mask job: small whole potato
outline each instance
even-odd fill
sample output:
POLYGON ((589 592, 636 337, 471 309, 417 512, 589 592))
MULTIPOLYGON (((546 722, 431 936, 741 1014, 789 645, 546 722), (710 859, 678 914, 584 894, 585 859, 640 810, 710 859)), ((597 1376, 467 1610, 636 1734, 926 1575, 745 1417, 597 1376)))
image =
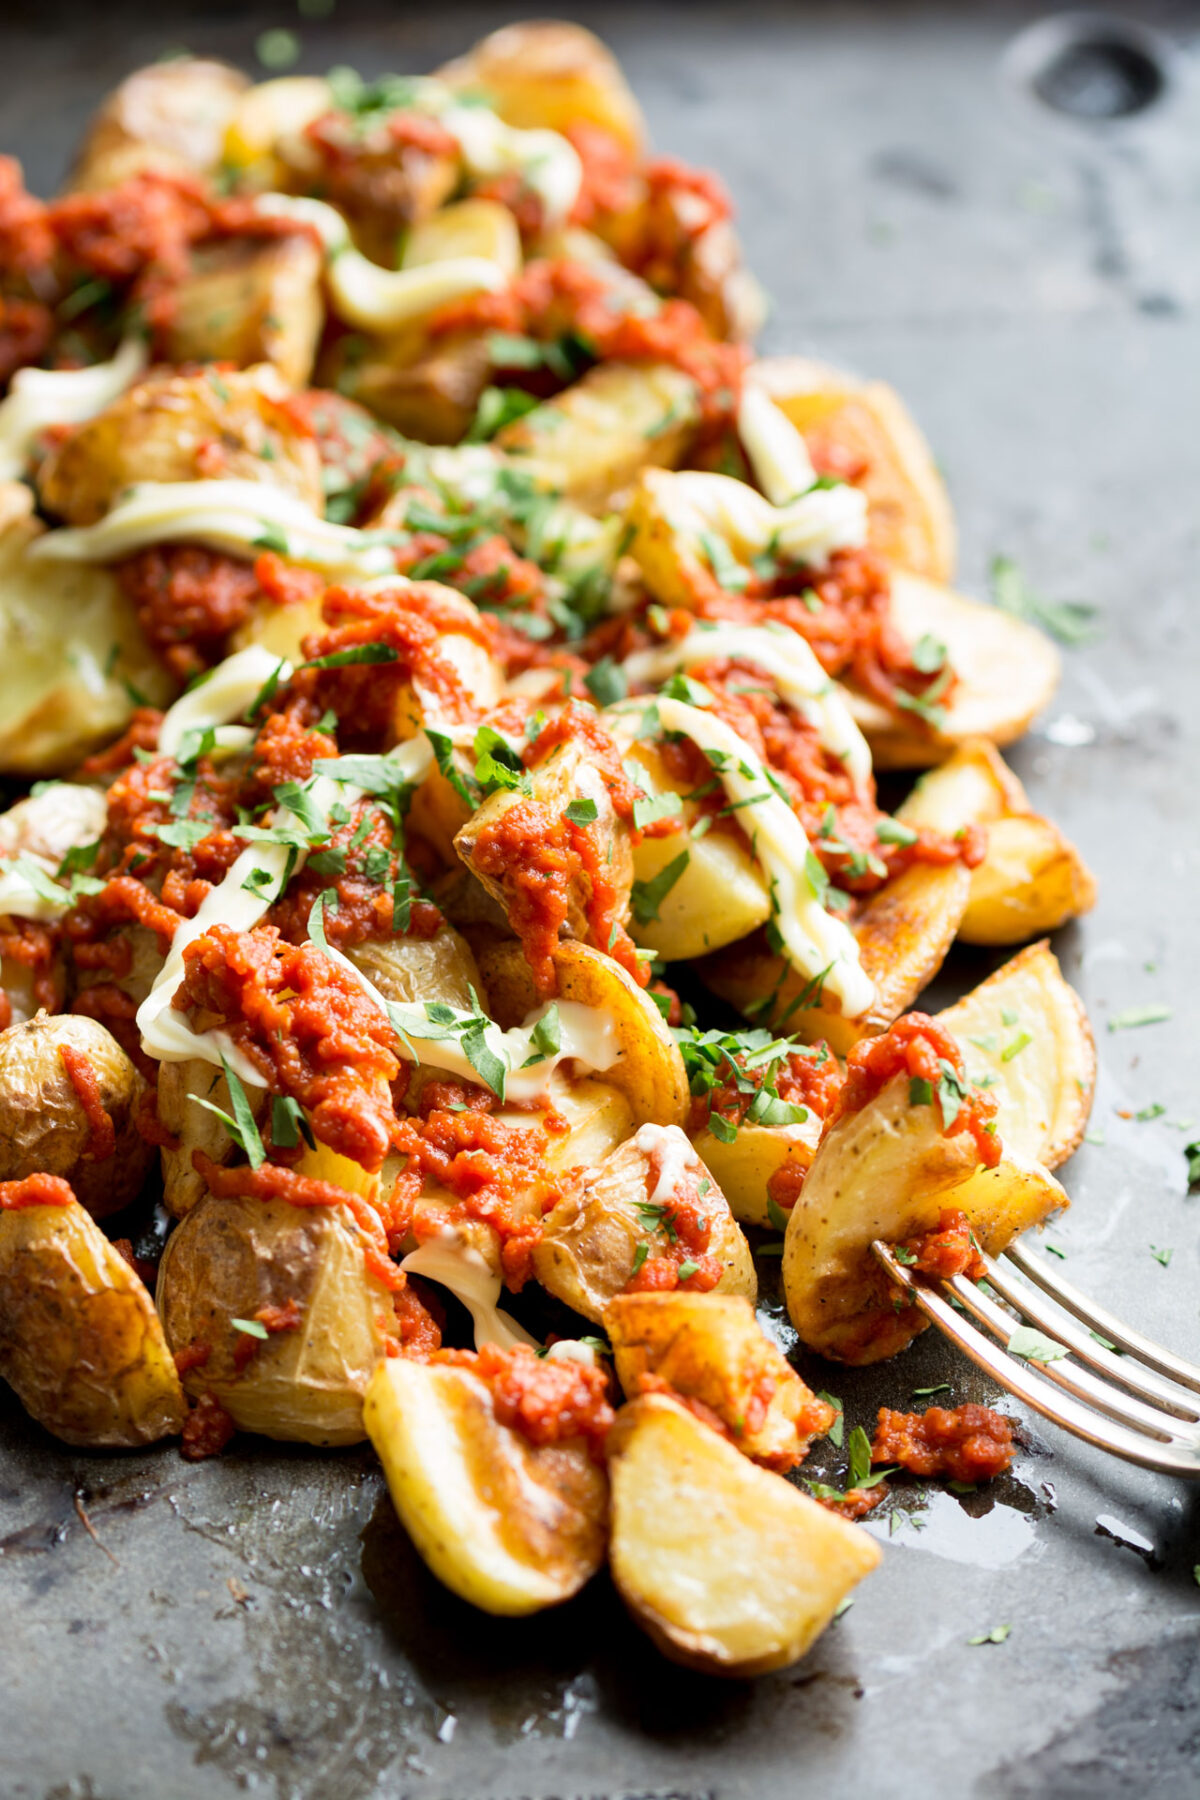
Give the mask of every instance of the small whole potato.
POLYGON ((137 1196, 155 1151, 136 1130, 136 1112, 148 1085, 110 1033, 95 1020, 74 1014, 39 1015, 0 1032, 0 1180, 17 1180, 39 1171, 68 1179, 80 1203, 96 1218, 120 1211, 137 1196))

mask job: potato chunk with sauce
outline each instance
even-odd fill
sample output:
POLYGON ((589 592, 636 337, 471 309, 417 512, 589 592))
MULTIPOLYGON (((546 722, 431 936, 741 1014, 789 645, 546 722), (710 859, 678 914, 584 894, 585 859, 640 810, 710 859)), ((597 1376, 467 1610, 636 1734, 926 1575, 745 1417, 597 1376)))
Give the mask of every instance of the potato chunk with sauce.
POLYGON ((667 1657, 706 1673, 745 1677, 788 1666, 806 1653, 854 1586, 878 1564, 881 1553, 873 1539, 778 1476, 757 1467, 686 1409, 664 1396, 650 1394, 623 1408, 608 1439, 612 1508, 611 1568, 615 1583, 632 1616, 667 1657))
POLYGON ((502 1616, 522 1616, 569 1599, 595 1573, 603 1559, 606 1532, 607 1486, 603 1470, 578 1440, 537 1446, 498 1419, 489 1386, 469 1368, 426 1364, 399 1357, 380 1364, 371 1382, 363 1409, 367 1431, 381 1459, 396 1510, 417 1549, 437 1577, 462 1598, 485 1611, 502 1616))

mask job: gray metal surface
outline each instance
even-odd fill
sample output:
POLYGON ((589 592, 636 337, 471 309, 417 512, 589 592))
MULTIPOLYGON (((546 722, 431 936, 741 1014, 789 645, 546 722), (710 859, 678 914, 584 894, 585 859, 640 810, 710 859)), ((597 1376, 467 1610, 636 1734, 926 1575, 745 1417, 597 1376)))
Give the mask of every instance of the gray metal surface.
MULTIPOLYGON (((316 1456, 241 1443, 222 1460, 191 1468, 172 1451, 120 1458, 68 1454, 28 1424, 9 1399, 0 1400, 0 1795, 7 1800, 224 1800, 247 1791, 280 1800, 762 1797, 839 1794, 1172 1800, 1200 1789, 1200 1490, 1125 1468, 1031 1423, 1015 1475, 969 1498, 899 1482, 881 1518, 885 1564, 802 1666, 752 1685, 717 1684, 669 1668, 632 1629, 603 1581, 562 1612, 520 1626, 489 1621, 458 1604, 415 1564, 368 1453, 316 1456), (1013 1627, 1004 1644, 968 1645, 999 1623, 1013 1627)), ((1015 555, 1039 590, 1104 608, 1103 639, 1068 655, 1061 696, 1013 760, 1037 802, 1079 840, 1102 881, 1098 910, 1056 944, 1097 1025, 1102 1073, 1092 1143, 1064 1171, 1074 1210, 1052 1231, 1072 1279, 1183 1354, 1200 1355, 1200 1198, 1187 1199, 1182 1118, 1200 1118, 1197 778, 1200 774, 1197 472, 1200 137, 1191 7, 1157 13, 1181 52, 1169 100, 1140 120, 1110 131, 1065 124, 1005 88, 1001 53, 1028 10, 747 6, 583 9, 621 54, 664 148, 723 170, 736 195, 749 254, 775 298, 768 347, 811 350, 896 382, 928 429, 960 511, 964 585, 979 591, 994 552, 1015 555), (1175 1009, 1169 1022, 1110 1035, 1105 1022, 1123 1009, 1161 1000, 1175 1009)), ((504 15, 475 8, 369 15, 345 1, 331 20, 310 24, 284 9, 70 13, 28 3, 4 29, 0 145, 26 154, 35 185, 57 180, 83 110, 127 68, 175 44, 249 60, 259 25, 300 24, 305 66, 425 67, 504 15)), ((862 1423, 919 1387, 950 1381, 954 1399, 989 1398, 967 1366, 930 1337, 877 1371, 809 1370, 862 1423)), ((992 964, 982 956, 956 958, 949 984, 961 991, 992 964)))

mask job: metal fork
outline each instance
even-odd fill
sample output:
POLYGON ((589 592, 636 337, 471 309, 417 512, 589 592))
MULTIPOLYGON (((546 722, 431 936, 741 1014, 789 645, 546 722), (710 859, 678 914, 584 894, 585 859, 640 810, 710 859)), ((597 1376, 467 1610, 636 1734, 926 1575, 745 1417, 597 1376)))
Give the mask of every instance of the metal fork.
POLYGON ((1142 1336, 1086 1297, 1020 1244, 1011 1245, 1002 1260, 984 1256, 988 1284, 1013 1312, 1008 1311, 962 1275, 928 1285, 900 1262, 888 1245, 876 1240, 871 1247, 880 1264, 932 1323, 1002 1387, 1048 1419, 1091 1444, 1141 1466, 1179 1476, 1200 1477, 1200 1370, 1142 1336), (1005 1348, 1019 1323, 1031 1324, 1071 1354, 1049 1362, 1016 1360, 1005 1348), (1116 1355, 1099 1340, 1106 1340, 1124 1354, 1116 1355), (968 1322, 966 1314, 978 1321, 985 1331, 968 1322))

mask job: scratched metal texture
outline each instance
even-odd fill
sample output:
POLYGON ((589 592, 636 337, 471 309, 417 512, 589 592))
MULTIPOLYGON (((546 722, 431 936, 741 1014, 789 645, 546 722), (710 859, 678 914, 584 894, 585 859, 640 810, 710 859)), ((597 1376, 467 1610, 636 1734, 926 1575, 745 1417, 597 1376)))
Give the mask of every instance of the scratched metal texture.
MULTIPOLYGON (((1014 1476, 969 1499, 902 1482, 869 1528, 885 1538, 884 1566, 801 1667, 751 1685, 711 1682, 666 1666, 631 1626, 604 1579, 560 1612, 518 1626, 484 1619, 438 1588, 405 1545, 369 1452, 318 1455, 241 1442, 221 1460, 192 1468, 173 1451, 108 1458, 65 1452, 0 1400, 0 1793, 4 1800, 367 1800, 371 1795, 429 1800, 702 1800, 862 1792, 1007 1800, 1168 1800, 1200 1792, 1200 1599, 1196 1488, 1134 1472, 1032 1424, 1014 1476), (968 1645, 999 1623, 1013 1628, 1003 1645, 968 1645)), ((749 254, 774 299, 767 347, 815 352, 896 383, 927 428, 960 512, 964 585, 980 592, 992 554, 1015 555, 1039 590, 1103 607, 1101 641, 1068 654, 1060 698, 1013 758, 1035 801, 1077 838, 1101 879, 1099 908, 1055 946, 1096 1021, 1102 1070, 1093 1143, 1064 1172, 1075 1209, 1053 1232, 1074 1280, 1182 1352, 1200 1355, 1198 1199, 1187 1199, 1181 1118, 1200 1116, 1197 800, 1197 413, 1200 409, 1200 145, 1194 8, 1136 9, 1163 26, 1177 50, 1169 99, 1137 121, 1108 131, 1061 122, 1006 85, 1002 52, 1030 11, 980 6, 765 7, 583 9, 620 53, 661 147, 722 170, 736 197, 749 254), (1167 1023, 1110 1035, 1108 1018, 1154 1000, 1175 1008, 1167 1023)), ((300 23, 304 67, 425 68, 504 17, 491 7, 367 10, 345 0, 331 20, 308 24, 286 8, 70 8, 10 1, 3 14, 0 146, 25 155, 35 187, 54 184, 84 113, 128 68, 178 45, 250 62, 258 28, 300 23)), ((860 1423, 919 1386, 949 1381, 954 1401, 992 1396, 931 1334, 895 1363, 857 1374, 808 1367, 860 1423)), ((944 992, 962 991, 997 959, 956 959, 944 992)))

